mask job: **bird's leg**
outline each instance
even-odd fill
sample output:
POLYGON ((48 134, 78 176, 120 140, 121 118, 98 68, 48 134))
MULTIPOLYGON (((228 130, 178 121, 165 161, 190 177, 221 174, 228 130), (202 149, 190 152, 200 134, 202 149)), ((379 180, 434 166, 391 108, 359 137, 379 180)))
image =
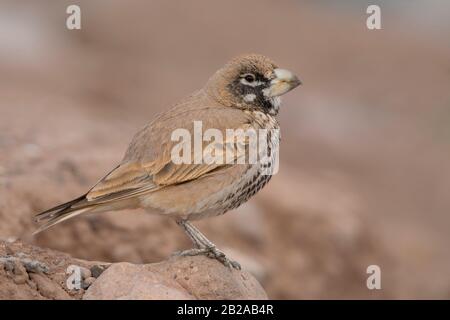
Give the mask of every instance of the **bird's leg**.
POLYGON ((175 253, 178 255, 187 256, 191 256, 203 254, 211 258, 217 259, 226 266, 241 270, 240 264, 227 258, 225 254, 221 251, 209 240, 195 227, 191 223, 186 220, 180 220, 176 223, 181 226, 185 232, 194 244, 195 248, 175 253))
POLYGON ((191 240, 196 248, 203 249, 211 247, 215 247, 215 245, 210 241, 196 228, 189 222, 186 220, 179 220, 181 221, 177 221, 177 224, 182 227, 185 232, 191 240))

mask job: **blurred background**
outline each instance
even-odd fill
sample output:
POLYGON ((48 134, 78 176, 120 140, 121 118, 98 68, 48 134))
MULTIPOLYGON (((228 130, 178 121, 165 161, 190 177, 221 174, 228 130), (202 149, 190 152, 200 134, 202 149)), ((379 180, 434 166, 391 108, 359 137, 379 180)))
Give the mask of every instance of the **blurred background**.
POLYGON ((268 55, 281 66, 297 73, 303 81, 303 86, 286 95, 279 118, 282 130, 280 171, 265 188, 246 205, 226 215, 196 223, 206 235, 256 276, 272 299, 327 298, 450 298, 450 8, 449 1, 261 1, 110 1, 0 1, 0 238, 6 240, 21 239, 26 242, 66 252, 78 258, 103 261, 156 262, 167 258, 172 251, 190 247, 189 241, 172 220, 136 210, 79 217, 32 238, 33 214, 80 195, 119 162, 134 132, 161 111, 203 85, 212 73, 237 54, 252 52, 268 55), (366 8, 370 3, 381 6, 382 30, 368 30, 366 8), (71 3, 81 6, 81 30, 67 30, 66 9, 71 3), (368 290, 366 268, 373 263, 381 268, 381 290, 368 290))

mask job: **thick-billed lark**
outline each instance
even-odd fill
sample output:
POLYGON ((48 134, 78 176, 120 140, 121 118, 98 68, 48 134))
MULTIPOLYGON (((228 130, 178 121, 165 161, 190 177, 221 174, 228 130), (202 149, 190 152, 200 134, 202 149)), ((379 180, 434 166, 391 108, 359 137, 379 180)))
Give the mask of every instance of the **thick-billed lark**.
MULTIPOLYGON (((140 207, 169 216, 181 226, 192 241, 195 248, 181 252, 181 256, 203 254, 216 259, 230 267, 240 268, 238 263, 230 260, 188 221, 222 214, 241 205, 263 187, 271 179, 271 174, 264 174, 263 170, 274 166, 279 139, 277 116, 280 105, 280 96, 298 86, 300 82, 294 74, 287 70, 278 68, 276 64, 264 56, 253 54, 235 58, 214 74, 203 88, 192 94, 142 128, 133 138, 121 163, 86 193, 75 199, 36 215, 36 221, 47 220, 35 233, 82 213, 97 212, 140 207), (174 161, 173 151, 178 142, 173 140, 173 133, 180 129, 195 135, 194 122, 201 123, 202 134, 209 129, 217 129, 226 136, 227 130, 266 129, 270 131, 267 147, 270 155, 264 163, 257 161, 253 163, 239 161, 213 162, 198 161, 194 148, 183 149, 183 153, 192 153, 194 158, 190 163, 174 161)), ((247 152, 250 147, 249 138, 239 139, 214 141, 216 151, 230 150, 229 145, 242 144, 247 152)), ((237 160, 237 156, 233 155, 231 160, 237 160)), ((201 146, 208 144, 202 140, 201 146)))

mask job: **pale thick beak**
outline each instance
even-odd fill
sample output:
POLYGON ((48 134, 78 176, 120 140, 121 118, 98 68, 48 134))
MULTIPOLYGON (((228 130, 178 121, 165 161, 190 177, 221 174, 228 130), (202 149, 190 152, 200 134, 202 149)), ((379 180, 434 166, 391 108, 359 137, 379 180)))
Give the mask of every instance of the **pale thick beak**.
POLYGON ((282 95, 295 88, 301 84, 301 82, 295 74, 290 71, 285 69, 278 68, 274 70, 275 78, 271 82, 270 87, 266 89, 266 96, 270 97, 274 97, 282 95))

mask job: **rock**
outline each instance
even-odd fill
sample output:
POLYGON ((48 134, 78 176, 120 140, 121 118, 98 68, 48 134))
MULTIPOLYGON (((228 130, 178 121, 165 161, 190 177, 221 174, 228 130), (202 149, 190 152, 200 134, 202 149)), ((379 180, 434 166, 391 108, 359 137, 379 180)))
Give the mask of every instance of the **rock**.
POLYGON ((176 276, 179 283, 198 299, 267 299, 267 295, 261 286, 249 272, 245 271, 231 270, 215 260, 201 256, 195 256, 184 258, 175 258, 157 265, 158 269, 166 272, 170 275, 176 276))
POLYGON ((22 263, 21 263, 19 259, 14 259, 14 269, 13 271, 15 275, 27 275, 27 270, 22 263))
POLYGON ((27 271, 23 264, 18 259, 14 259, 13 261, 14 267, 13 272, 14 276, 13 279, 14 283, 18 284, 22 284, 26 283, 29 278, 27 271))
POLYGON ((29 280, 28 274, 24 274, 22 275, 18 275, 13 277, 13 280, 15 284, 23 284, 27 282, 27 280, 29 280))
POLYGON ((13 256, 0 257, 0 261, 4 266, 4 268, 10 271, 15 270, 13 271, 18 272, 17 270, 22 270, 20 274, 23 274, 23 272, 48 273, 48 266, 41 262, 37 260, 30 259, 23 254, 19 253, 17 257, 13 256))
POLYGON ((254 277, 245 271, 230 270, 217 261, 201 256, 195 257, 176 257, 160 263, 143 265, 138 265, 127 263, 117 263, 110 266, 91 286, 86 292, 83 298, 88 300, 97 299, 267 299, 267 295, 254 277))
POLYGON ((172 279, 167 279, 163 276, 157 273, 151 272, 146 265, 135 265, 128 263, 117 263, 109 267, 90 287, 82 298, 88 300, 134 299, 192 299, 193 297, 186 292, 177 282, 172 279))
POLYGON ((10 257, 0 257, 0 265, 2 265, 4 270, 8 272, 13 272, 15 268, 15 263, 13 259, 10 259, 10 257))
POLYGON ((30 275, 31 280, 36 283, 38 291, 44 297, 49 299, 60 300, 65 300, 70 299, 70 295, 57 284, 53 282, 44 275, 40 274, 32 273, 30 275))
POLYGON ((21 260, 25 268, 28 272, 41 273, 48 273, 49 269, 47 265, 37 260, 30 259, 26 258, 22 259, 21 260))
POLYGON ((94 282, 95 280, 96 282, 96 278, 92 277, 90 277, 83 280, 83 288, 86 289, 90 287, 94 282))
POLYGON ((79 266, 82 278, 83 279, 87 279, 93 276, 92 275, 92 274, 90 269, 80 266, 79 266))
POLYGON ((18 241, 10 244, 7 252, 5 243, 0 241, 0 300, 19 299, 52 299, 56 300, 75 299, 251 299, 267 299, 267 295, 254 277, 246 271, 230 270, 217 261, 202 256, 194 257, 174 257, 159 263, 143 264, 133 264, 125 262, 109 264, 98 261, 87 261, 73 258, 66 254, 44 248, 35 247, 18 241), (68 272, 68 268, 74 265, 80 268, 82 285, 79 289, 66 287, 68 278, 74 276, 74 272, 68 272))
POLYGON ((105 269, 105 267, 100 265, 93 265, 90 270, 92 275, 92 277, 97 278, 102 274, 105 269))

